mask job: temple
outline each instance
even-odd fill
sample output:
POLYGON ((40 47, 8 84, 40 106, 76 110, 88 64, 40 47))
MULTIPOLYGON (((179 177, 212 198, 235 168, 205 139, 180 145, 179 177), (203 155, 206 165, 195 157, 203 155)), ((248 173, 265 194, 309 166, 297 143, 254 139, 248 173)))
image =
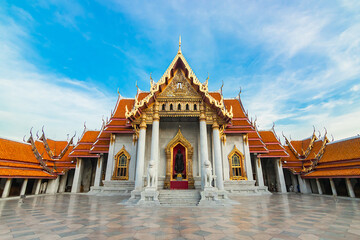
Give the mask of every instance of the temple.
POLYGON ((100 131, 84 129, 76 145, 72 145, 73 137, 68 141, 56 141, 46 138, 44 131, 41 137, 34 139, 31 131, 29 140, 23 143, 0 139, 0 189, 3 197, 30 194, 69 192, 74 193, 85 192, 96 195, 129 195, 128 204, 191 204, 196 205, 225 204, 232 195, 266 195, 272 192, 292 192, 347 195, 351 197, 360 196, 360 136, 335 142, 330 140, 325 136, 319 139, 314 133, 310 138, 299 141, 285 140, 286 144, 283 146, 273 127, 269 130, 257 130, 256 121, 251 121, 241 101, 241 94, 234 98, 223 98, 222 89, 212 92, 208 90, 208 78, 203 83, 198 79, 182 54, 180 41, 178 52, 163 76, 156 82, 150 77, 150 91, 142 91, 138 88, 134 98, 125 98, 119 94, 115 107, 107 121, 103 121, 100 131))

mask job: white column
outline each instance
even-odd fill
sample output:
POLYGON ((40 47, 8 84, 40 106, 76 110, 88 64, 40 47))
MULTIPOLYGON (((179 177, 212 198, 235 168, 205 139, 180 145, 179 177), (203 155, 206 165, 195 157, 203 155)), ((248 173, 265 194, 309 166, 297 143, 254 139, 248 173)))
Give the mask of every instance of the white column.
POLYGON ((264 185, 263 172, 262 170, 261 159, 256 156, 255 160, 256 168, 256 172, 257 182, 258 186, 259 186, 263 187, 264 185))
POLYGON ((77 160, 77 164, 75 170, 71 192, 72 193, 76 193, 80 192, 81 182, 83 170, 83 159, 79 158, 77 160))
POLYGON ((219 126, 217 122, 216 117, 214 117, 214 121, 212 126, 213 130, 213 134, 214 154, 215 168, 216 182, 217 188, 220 190, 224 190, 223 170, 221 152, 221 144, 220 139, 219 126))
POLYGON ((38 195, 40 192, 41 187, 42 179, 37 179, 36 183, 35 184, 36 186, 35 195, 38 195))
POLYGON ((99 187, 101 183, 102 174, 103 166, 104 157, 102 153, 101 155, 98 159, 97 164, 94 183, 94 187, 99 187))
POLYGON ((28 179, 24 179, 21 189, 20 193, 20 197, 22 195, 25 195, 28 181, 28 179))
POLYGON ((68 175, 68 171, 63 175, 61 176, 59 188, 58 192, 61 193, 65 192, 66 188, 67 179, 68 175))
POLYGON ((335 184, 332 178, 329 179, 330 183, 333 197, 334 196, 337 196, 337 192, 336 189, 335 184))
POLYGON ((244 149, 245 163, 246 175, 248 180, 254 180, 253 178, 253 174, 251 160, 249 148, 248 139, 247 135, 243 135, 243 145, 244 149))
POLYGON ((355 198, 355 194, 352 186, 351 181, 349 178, 347 178, 345 179, 348 193, 349 197, 354 198, 355 198))
POLYGON ((223 142, 221 146, 222 151, 223 165, 223 172, 224 180, 227 181, 225 180, 230 180, 230 179, 229 162, 225 152, 226 146, 226 141, 223 141, 223 142))
POLYGON ((110 181, 113 175, 115 160, 115 152, 114 154, 115 148, 115 142, 116 138, 115 134, 111 134, 110 141, 109 152, 107 162, 106 172, 105 177, 105 181, 110 181))
POLYGON ((319 179, 316 179, 316 181, 318 192, 321 196, 323 193, 319 179))
POLYGON ((156 176, 155 185, 153 187, 157 188, 158 182, 158 178, 159 158, 159 119, 160 121, 159 112, 159 103, 156 101, 154 104, 154 110, 152 128, 151 148, 151 152, 150 161, 154 161, 155 163, 156 176))
POLYGON ((287 192, 285 180, 283 171, 282 167, 282 163, 280 159, 281 158, 279 158, 275 160, 275 169, 277 180, 278 189, 279 189, 281 193, 285 193, 287 192))
POLYGON ((301 178, 300 173, 298 176, 298 180, 300 188, 300 192, 304 194, 312 193, 311 192, 310 188, 309 190, 307 183, 306 185, 306 180, 301 178))
POLYGON ((143 181, 144 165, 145 151, 146 131, 146 116, 143 112, 143 116, 142 114, 141 119, 139 134, 139 138, 137 144, 138 144, 137 151, 136 173, 135 180, 135 190, 139 190, 138 191, 142 190, 143 186, 143 181))
POLYGON ((293 187, 294 188, 294 192, 298 192, 298 183, 296 178, 294 174, 292 173, 290 173, 293 187))
POLYGON ((206 123, 206 119, 204 110, 204 106, 202 103, 200 106, 200 115, 199 119, 200 125, 200 147, 201 167, 201 185, 202 189, 204 189, 205 179, 205 167, 204 163, 208 160, 209 162, 208 153, 207 134, 206 123))
POLYGON ((46 193, 50 194, 54 194, 58 192, 59 185, 60 181, 60 176, 56 176, 58 177, 55 179, 53 179, 49 180, 48 186, 46 190, 46 193))
POLYGON ((12 179, 10 178, 8 178, 5 184, 5 186, 2 194, 2 198, 5 198, 9 196, 11 187, 12 179))

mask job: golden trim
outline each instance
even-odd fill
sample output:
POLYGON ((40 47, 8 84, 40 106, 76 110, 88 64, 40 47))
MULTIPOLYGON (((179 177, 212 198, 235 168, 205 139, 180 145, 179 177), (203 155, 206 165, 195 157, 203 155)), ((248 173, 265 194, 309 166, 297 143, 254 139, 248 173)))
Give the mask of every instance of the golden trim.
POLYGON ((128 180, 129 178, 129 165, 131 157, 129 153, 126 150, 124 144, 122 148, 117 154, 116 154, 114 158, 115 162, 114 169, 112 177, 112 180, 128 180), (118 168, 119 158, 123 153, 125 155, 127 159, 126 172, 126 176, 116 176, 116 173, 118 168))
POLYGON ((244 156, 236 147, 236 145, 235 144, 233 149, 228 156, 230 172, 230 180, 247 180, 247 178, 245 170, 244 160, 244 156), (235 153, 236 154, 240 156, 241 174, 241 176, 233 176, 232 165, 232 157, 235 153))
POLYGON ((125 113, 126 118, 135 117, 136 113, 137 113, 139 108, 148 105, 151 98, 153 98, 160 90, 160 86, 164 84, 168 84, 167 80, 171 79, 172 70, 179 58, 184 63, 185 67, 189 72, 187 78, 192 80, 192 84, 196 85, 201 93, 208 99, 210 104, 214 105, 221 110, 222 114, 229 119, 233 118, 232 106, 229 112, 224 105, 222 95, 220 101, 218 101, 209 94, 207 84, 202 84, 198 79, 184 57, 180 51, 178 53, 173 60, 168 68, 158 82, 153 84, 150 89, 150 93, 146 97, 140 101, 139 101, 135 95, 135 103, 133 108, 125 113))
POLYGON ((168 144, 165 149, 166 156, 167 160, 166 165, 166 176, 164 184, 164 188, 169 189, 170 187, 170 182, 172 179, 172 172, 173 166, 172 162, 173 156, 173 149, 176 145, 180 144, 185 147, 186 162, 187 174, 188 186, 190 189, 194 189, 193 167, 192 166, 193 148, 190 142, 184 137, 179 129, 176 135, 168 144))

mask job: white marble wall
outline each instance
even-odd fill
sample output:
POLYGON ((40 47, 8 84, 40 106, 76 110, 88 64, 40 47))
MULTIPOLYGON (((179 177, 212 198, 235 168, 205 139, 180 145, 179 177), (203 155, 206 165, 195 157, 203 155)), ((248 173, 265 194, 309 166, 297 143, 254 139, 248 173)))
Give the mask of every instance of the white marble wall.
POLYGON ((109 153, 107 165, 110 165, 106 167, 108 168, 109 166, 110 171, 106 171, 106 180, 111 180, 111 178, 113 174, 115 162, 115 157, 118 152, 125 146, 125 150, 129 153, 131 157, 129 165, 129 181, 134 181, 135 179, 136 154, 137 143, 133 144, 133 135, 131 134, 116 134, 113 149, 109 148, 109 153))
MULTIPOLYGON (((242 134, 236 135, 232 135, 228 134, 226 137, 227 139, 225 145, 224 147, 223 145, 223 157, 226 159, 223 159, 224 167, 223 165, 224 171, 224 176, 225 180, 229 180, 229 174, 230 168, 229 164, 228 157, 230 153, 234 148, 234 145, 236 145, 236 148, 244 155, 245 159, 244 158, 245 170, 246 170, 250 167, 251 169, 251 160, 249 152, 244 149, 245 144, 244 143, 242 134)), ((246 173, 249 180, 249 175, 247 171, 246 172, 246 173)), ((251 174, 251 178, 252 180, 252 176, 251 174)))
MULTIPOLYGON (((165 149, 167 145, 176 135, 178 131, 180 124, 181 126, 181 131, 184 137, 190 142, 193 147, 194 152, 193 155, 193 176, 199 176, 199 156, 198 152, 199 146, 199 122, 160 122, 160 138, 159 143, 160 147, 159 152, 159 166, 158 177, 165 177, 166 173, 166 156, 165 149)), ((148 163, 150 159, 150 148, 146 147, 145 160, 146 165, 145 170, 146 171, 148 163)), ((147 134, 146 144, 151 145, 151 130, 147 134)))

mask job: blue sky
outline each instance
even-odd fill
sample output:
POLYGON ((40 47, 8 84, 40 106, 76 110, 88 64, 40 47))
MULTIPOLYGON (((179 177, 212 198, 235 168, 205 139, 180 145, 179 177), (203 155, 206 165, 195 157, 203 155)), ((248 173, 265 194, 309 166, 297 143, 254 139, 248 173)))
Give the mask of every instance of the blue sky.
POLYGON ((325 128, 337 139, 353 136, 360 133, 360 2, 348 0, 340 1, 280 1, 276 3, 267 1, 77 1, 56 0, 27 1, 1 1, 0 9, 0 136, 20 140, 33 126, 36 131, 44 125, 49 137, 61 139, 74 132, 81 133, 85 121, 88 128, 99 129, 103 118, 108 117, 116 102, 118 88, 124 97, 133 97, 136 92, 135 82, 143 90, 148 90, 150 72, 155 81, 159 80, 177 52, 179 35, 182 35, 182 52, 200 80, 205 80, 209 72, 210 77, 209 84, 210 90, 218 90, 224 80, 224 97, 236 97, 241 86, 243 104, 253 118, 257 117, 257 123, 260 129, 269 129, 274 121, 279 135, 283 132, 294 139, 304 138, 311 135, 313 125, 323 133, 325 128))

